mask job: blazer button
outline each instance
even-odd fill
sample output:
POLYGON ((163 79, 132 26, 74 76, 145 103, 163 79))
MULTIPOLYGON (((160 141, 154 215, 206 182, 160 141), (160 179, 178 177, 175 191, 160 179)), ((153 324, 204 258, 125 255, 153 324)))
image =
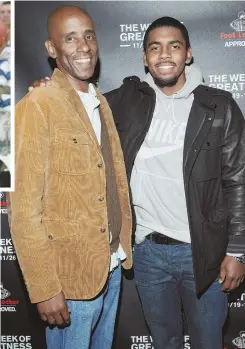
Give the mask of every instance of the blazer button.
POLYGON ((99 168, 100 168, 104 165, 102 163, 98 163, 97 166, 99 168))
POLYGON ((100 230, 103 234, 106 230, 106 228, 100 228, 100 230))
POLYGON ((97 199, 101 202, 104 201, 104 197, 103 196, 99 196, 99 199, 97 199))
POLYGON ((53 236, 52 235, 48 235, 49 240, 53 240, 53 236))

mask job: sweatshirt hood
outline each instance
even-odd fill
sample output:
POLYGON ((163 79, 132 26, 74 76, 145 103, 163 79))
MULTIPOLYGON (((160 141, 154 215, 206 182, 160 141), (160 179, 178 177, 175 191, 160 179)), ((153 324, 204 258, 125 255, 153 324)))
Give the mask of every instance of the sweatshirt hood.
POLYGON ((201 70, 197 65, 193 63, 192 65, 188 66, 185 67, 186 81, 184 85, 176 94, 172 95, 169 96, 163 93, 160 89, 155 83, 150 73, 147 73, 144 79, 145 83, 146 82, 155 90, 156 94, 160 94, 162 98, 171 99, 172 99, 174 95, 174 99, 183 99, 188 98, 193 91, 198 85, 203 84, 203 76, 201 70))

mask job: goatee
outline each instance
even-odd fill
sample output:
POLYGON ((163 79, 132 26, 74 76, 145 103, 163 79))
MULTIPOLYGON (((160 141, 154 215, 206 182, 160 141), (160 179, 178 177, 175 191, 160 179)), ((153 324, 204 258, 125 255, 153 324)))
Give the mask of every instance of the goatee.
POLYGON ((159 88, 170 87, 175 86, 178 81, 178 77, 174 77, 171 79, 167 80, 161 79, 157 77, 153 77, 153 79, 155 83, 159 88))

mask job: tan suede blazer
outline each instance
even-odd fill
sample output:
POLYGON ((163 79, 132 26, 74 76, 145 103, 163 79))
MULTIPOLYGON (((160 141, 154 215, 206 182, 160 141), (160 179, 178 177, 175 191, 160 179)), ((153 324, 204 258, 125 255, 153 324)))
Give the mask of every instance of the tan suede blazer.
MULTIPOLYGON (((53 83, 51 87, 37 88, 30 92, 17 104, 15 117, 16 133, 16 179, 15 192, 10 194, 11 206, 10 224, 13 241, 32 303, 49 299, 63 290, 67 299, 89 299, 95 297, 102 289, 108 277, 110 258, 106 200, 106 182, 105 169, 101 150, 91 124, 79 96, 62 73, 57 68, 52 76, 53 83)), ((97 92, 100 103, 100 111, 106 120, 111 144, 122 215, 122 227, 120 235, 120 242, 128 258, 122 265, 127 269, 132 267, 131 237, 132 222, 126 174, 120 142, 108 104, 103 96, 97 92)))

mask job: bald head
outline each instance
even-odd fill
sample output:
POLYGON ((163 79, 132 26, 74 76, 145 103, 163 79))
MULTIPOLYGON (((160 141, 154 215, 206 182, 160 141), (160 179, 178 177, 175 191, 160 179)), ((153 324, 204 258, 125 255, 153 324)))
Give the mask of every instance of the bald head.
POLYGON ((45 43, 49 56, 55 59, 58 67, 68 78, 72 85, 77 89, 86 91, 88 86, 89 79, 92 78, 98 57, 98 49, 96 36, 93 21, 86 11, 74 6, 64 6, 56 9, 48 18, 48 29, 49 39, 45 43))
POLYGON ((50 41, 51 40, 56 38, 57 34, 59 31, 60 26, 62 25, 64 21, 70 18, 73 18, 80 15, 84 15, 88 17, 92 21, 91 17, 89 15, 85 10, 80 8, 80 7, 68 5, 67 6, 63 6, 55 9, 49 16, 47 22, 47 28, 50 41))

